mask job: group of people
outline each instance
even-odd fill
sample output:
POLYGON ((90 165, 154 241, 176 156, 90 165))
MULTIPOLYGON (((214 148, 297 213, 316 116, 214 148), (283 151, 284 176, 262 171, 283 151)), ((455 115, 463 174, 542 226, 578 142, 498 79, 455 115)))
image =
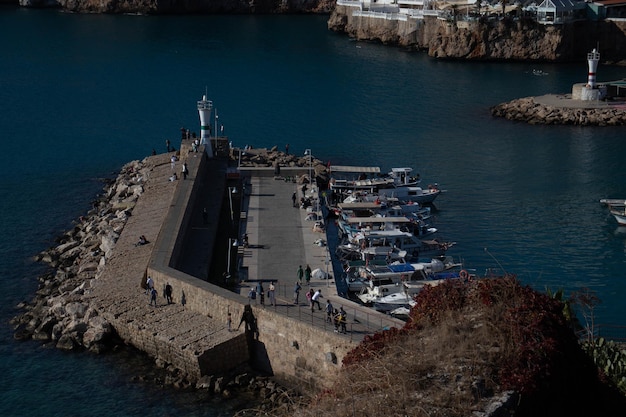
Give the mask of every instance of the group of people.
POLYGON ((342 305, 339 310, 335 309, 329 299, 327 302, 325 310, 327 315, 326 320, 329 323, 334 323, 335 332, 339 332, 345 334, 347 333, 346 326, 347 318, 347 314, 342 305))
MULTIPOLYGON (((259 281, 255 287, 251 287, 248 293, 249 304, 254 300, 256 300, 258 295, 260 305, 265 306, 265 290, 263 286, 262 281, 259 281)), ((274 281, 271 281, 267 291, 267 295, 271 306, 276 306, 275 289, 274 281)))
POLYGON ((312 198, 306 196, 306 193, 308 188, 306 183, 301 187, 302 196, 298 202, 297 196, 297 192, 293 192, 291 197, 292 201, 292 205, 293 207, 305 209, 313 205, 313 203, 312 198))
POLYGON ((305 269, 304 270, 300 264, 297 271, 297 278, 300 284, 302 284, 304 278, 305 282, 309 286, 312 275, 312 271, 309 265, 307 264, 305 269))
MULTIPOLYGON (((146 292, 149 296, 149 304, 152 306, 157 307, 157 298, 158 292, 154 286, 154 282, 152 278, 148 275, 146 282, 146 292)), ((164 288, 164 297, 166 298, 167 304, 173 304, 172 291, 173 289, 169 282, 167 282, 164 288)))

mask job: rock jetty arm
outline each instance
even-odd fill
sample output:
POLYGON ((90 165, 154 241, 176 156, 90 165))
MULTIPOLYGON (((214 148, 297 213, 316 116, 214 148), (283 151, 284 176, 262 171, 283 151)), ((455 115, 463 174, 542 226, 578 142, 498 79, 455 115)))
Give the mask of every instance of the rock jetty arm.
POLYGON ((560 125, 601 126, 621 126, 626 125, 626 103, 615 104, 600 102, 584 102, 580 100, 573 100, 566 95, 546 95, 546 96, 522 98, 499 104, 491 108, 491 114, 496 117, 503 117, 509 120, 524 122, 531 124, 560 125))
POLYGON ((33 300, 19 305, 23 312, 12 320, 15 331, 15 338, 19 340, 32 338, 47 343, 54 343, 56 347, 69 350, 82 346, 97 353, 110 344, 113 333, 110 324, 101 317, 91 304, 84 296, 90 292, 94 282, 104 271, 107 259, 111 257, 115 246, 137 201, 144 191, 144 187, 154 165, 159 161, 158 156, 142 161, 132 161, 124 166, 115 180, 106 185, 102 194, 94 203, 92 210, 78 220, 73 228, 58 238, 58 245, 39 254, 35 259, 48 264, 51 270, 39 278, 39 287, 33 300))

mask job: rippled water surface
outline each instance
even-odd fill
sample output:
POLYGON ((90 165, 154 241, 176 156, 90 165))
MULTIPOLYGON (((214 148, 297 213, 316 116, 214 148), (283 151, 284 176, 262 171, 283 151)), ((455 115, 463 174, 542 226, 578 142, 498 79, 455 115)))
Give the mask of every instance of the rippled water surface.
MULTIPOLYGON (((624 272, 626 234, 597 202, 602 197, 626 197, 624 128, 596 128, 529 126, 491 118, 488 107, 517 97, 569 92, 573 83, 586 81, 586 63, 553 65, 441 62, 391 47, 353 41, 326 30, 325 16, 224 16, 160 17, 81 15, 0 7, 0 38, 10 40, 0 44, 0 136, 5 156, 0 168, 0 278, 3 288, 0 312, 5 323, 15 314, 14 305, 33 296, 40 267, 31 262, 32 256, 53 243, 53 238, 90 207, 90 201, 102 187, 100 179, 115 173, 127 161, 165 150, 165 139, 177 140, 181 125, 199 131, 196 102, 206 90, 216 105, 220 122, 236 146, 269 147, 288 143, 295 154, 309 147, 317 158, 341 164, 415 167, 426 183, 437 182, 449 192, 438 199, 436 223, 443 238, 458 242, 451 254, 462 257, 470 268, 481 270, 499 265, 536 288, 593 289, 603 301, 597 310, 598 322, 624 325, 626 285, 624 272), (531 70, 540 69, 549 75, 535 77, 531 70)), ((129 357, 96 357, 63 353, 31 343, 14 343, 9 325, 0 327, 0 415, 100 415, 111 412, 121 416, 170 415, 210 416, 231 415, 233 404, 223 404, 156 389, 153 385, 129 382, 141 366, 129 357)), ((625 69, 599 66, 598 80, 626 78, 625 69)))

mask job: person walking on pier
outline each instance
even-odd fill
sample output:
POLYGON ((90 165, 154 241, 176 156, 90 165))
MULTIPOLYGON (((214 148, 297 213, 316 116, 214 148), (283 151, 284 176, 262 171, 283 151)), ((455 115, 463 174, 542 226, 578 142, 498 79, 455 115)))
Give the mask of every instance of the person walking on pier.
POLYGON ((150 295, 154 285, 154 283, 151 277, 149 275, 146 281, 146 294, 150 295))
POLYGON ((334 308, 330 300, 331 299, 327 299, 326 308, 325 306, 326 316, 327 314, 326 320, 328 323, 332 323, 333 321, 333 314, 334 308))
POLYGON ((172 287, 169 282, 168 282, 165 287, 165 291, 164 291, 167 302, 167 304, 171 304, 173 302, 172 299, 172 287))
POLYGON ((322 310, 322 308, 319 299, 323 297, 321 293, 321 290, 318 289, 313 295, 311 298, 311 308, 312 312, 314 310, 314 306, 317 305, 318 309, 318 310, 322 310))
POLYGON ((302 287, 299 281, 296 281, 294 289, 294 304, 298 305, 299 303, 299 295, 302 287))
POLYGON ((188 175, 188 169, 187 164, 185 161, 182 166, 182 171, 183 179, 186 179, 188 175))
POLYGON ((276 306, 275 295, 275 289, 274 282, 272 281, 269 286, 268 291, 268 298, 271 306, 276 306))
POLYGON ((257 285, 257 289, 256 290, 259 296, 260 305, 264 306, 264 298, 265 294, 264 293, 264 289, 261 281, 259 281, 257 285))
POLYGON ((341 333, 346 334, 347 332, 346 328, 347 318, 347 314, 343 307, 341 305, 338 317, 338 321, 340 326, 341 326, 341 333))
POLYGON ((304 270, 305 276, 306 284, 309 285, 311 280, 312 272, 311 267, 307 264, 305 271, 304 270))
POLYGON ((248 300, 249 300, 248 304, 249 304, 254 300, 256 299, 256 291, 254 287, 251 287, 248 293, 248 300))
POLYGON ((313 308, 313 303, 312 298, 314 294, 314 290, 312 289, 308 289, 310 290, 306 293, 306 297, 312 312, 314 311, 313 308))
POLYGON ((152 305, 154 302, 154 307, 157 307, 157 290, 154 288, 152 288, 151 291, 150 305, 152 305))
POLYGON ((297 277, 299 282, 302 283, 302 279, 304 274, 304 272, 301 265, 298 268, 297 273, 297 277))
POLYGON ((292 197, 292 205, 293 207, 297 207, 296 203, 297 197, 296 192, 293 192, 292 197))

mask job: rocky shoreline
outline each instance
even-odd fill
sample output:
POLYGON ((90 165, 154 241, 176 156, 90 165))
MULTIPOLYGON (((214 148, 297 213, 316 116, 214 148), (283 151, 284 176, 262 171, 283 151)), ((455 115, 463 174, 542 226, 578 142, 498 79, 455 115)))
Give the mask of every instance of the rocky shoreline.
POLYGON ((533 97, 526 97, 499 104, 490 109, 492 115, 496 117, 503 117, 509 120, 523 122, 531 124, 562 125, 597 126, 619 126, 626 125, 626 105, 622 108, 618 108, 608 105, 600 107, 565 107, 553 106, 540 103, 533 97))
MULTIPOLYGON (((88 297, 90 289, 106 268, 106 264, 137 202, 143 193, 151 171, 156 165, 169 164, 170 154, 150 156, 141 161, 132 161, 123 166, 115 180, 107 180, 103 192, 93 201, 93 208, 74 222, 74 227, 56 238, 57 245, 43 251, 34 257, 34 262, 42 262, 48 266, 47 271, 38 278, 39 284, 33 300, 20 303, 17 307, 20 313, 11 320, 15 340, 34 340, 66 351, 87 351, 98 354, 118 350, 125 345, 107 320, 99 314, 88 297)), ((183 389, 199 389, 228 399, 240 392, 246 392, 255 396, 262 409, 272 409, 292 404, 297 394, 280 386, 270 378, 260 375, 247 367, 222 375, 205 376, 192 385, 184 373, 169 364, 156 362, 156 367, 164 371, 163 375, 151 377, 137 376, 137 380, 151 380, 158 384, 183 389)), ((273 149, 249 149, 240 157, 241 166, 282 167, 308 167, 312 165, 320 171, 325 171, 325 167, 318 159, 287 154, 273 149)))
POLYGON ((137 200, 143 192, 143 185, 150 165, 145 161, 134 161, 124 165, 116 179, 105 186, 104 191, 94 202, 91 210, 75 222, 75 226, 57 238, 58 245, 42 252, 35 257, 35 261, 47 263, 49 271, 38 278, 39 286, 34 298, 31 302, 23 302, 17 306, 24 311, 12 320, 15 339, 20 340, 34 339, 47 344, 53 344, 60 349, 71 350, 81 347, 97 353, 107 350, 113 343, 114 334, 110 326, 83 297, 91 286, 91 282, 100 276, 115 245, 137 200))

